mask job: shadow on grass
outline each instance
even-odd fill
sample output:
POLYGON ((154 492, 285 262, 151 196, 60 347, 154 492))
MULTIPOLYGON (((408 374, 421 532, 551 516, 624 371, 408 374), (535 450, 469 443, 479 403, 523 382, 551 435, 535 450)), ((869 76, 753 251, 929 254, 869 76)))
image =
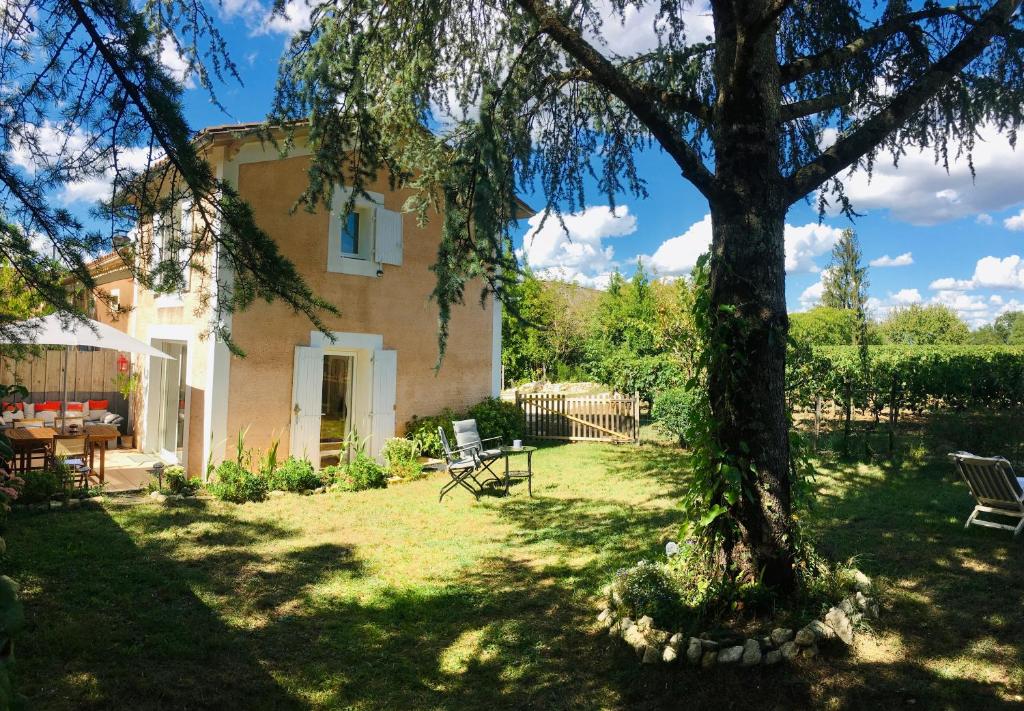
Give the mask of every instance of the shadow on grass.
POLYGON ((660 555, 663 538, 674 533, 686 484, 686 456, 670 447, 579 449, 604 467, 610 481, 593 486, 564 480, 544 492, 558 472, 545 472, 537 496, 489 500, 480 511, 502 523, 503 549, 445 577, 415 587, 385 584, 356 547, 330 543, 283 550, 300 531, 266 518, 243 520, 225 507, 122 510, 60 513, 11 522, 11 575, 23 583, 30 620, 18 653, 32 708, 246 708, 500 709, 509 708, 891 708, 915 700, 920 708, 1016 708, 1006 697, 1020 680, 966 678, 953 661, 966 649, 981 659, 1002 660, 995 668, 1021 668, 1021 605, 1024 601, 1020 546, 985 531, 961 531, 967 493, 936 464, 871 474, 854 465, 837 465, 818 482, 824 488, 812 524, 833 557, 863 555, 862 568, 892 581, 894 608, 885 612, 879 632, 894 637, 903 650, 887 659, 841 656, 807 668, 700 670, 642 666, 594 623, 600 588, 617 568, 660 555), (618 499, 619 480, 636 495, 618 499))

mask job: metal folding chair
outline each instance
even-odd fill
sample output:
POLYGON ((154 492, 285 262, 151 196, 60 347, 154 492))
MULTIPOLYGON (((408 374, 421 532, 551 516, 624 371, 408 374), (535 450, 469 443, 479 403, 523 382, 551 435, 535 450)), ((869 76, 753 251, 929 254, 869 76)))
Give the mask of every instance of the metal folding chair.
POLYGON ((443 499, 444 495, 456 487, 460 486, 471 492, 478 501, 484 485, 475 477, 478 466, 477 460, 473 455, 473 450, 461 447, 453 449, 450 444, 443 427, 438 428, 446 463, 446 469, 452 480, 445 484, 440 491, 439 502, 443 499))
POLYGON ((478 466, 481 470, 486 470, 493 479, 503 484, 505 480, 491 469, 491 464, 505 456, 500 449, 487 447, 487 443, 494 442, 501 445, 501 437, 493 437, 482 440, 479 434, 475 418, 458 421, 453 421, 453 427, 459 448, 472 451, 472 456, 477 460, 478 466))

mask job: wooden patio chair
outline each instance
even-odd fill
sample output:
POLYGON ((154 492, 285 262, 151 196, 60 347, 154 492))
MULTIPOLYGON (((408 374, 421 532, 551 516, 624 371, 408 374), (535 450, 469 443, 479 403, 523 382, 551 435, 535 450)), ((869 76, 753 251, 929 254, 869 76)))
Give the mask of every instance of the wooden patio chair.
POLYGON ((451 478, 442 488, 440 492, 439 501, 443 500, 444 495, 456 487, 461 486, 472 494, 478 501, 484 485, 476 478, 478 463, 472 449, 463 447, 452 448, 443 427, 439 427, 438 430, 442 445, 447 471, 451 478))
POLYGON ((477 460, 478 468, 487 471, 492 478, 500 483, 504 483, 504 479, 495 473, 490 465, 505 456, 497 446, 501 445, 501 437, 481 439, 475 418, 452 422, 458 447, 472 452, 472 456, 477 460), (487 443, 497 443, 495 447, 488 448, 487 443))
POLYGON ((85 434, 71 435, 57 434, 54 438, 53 456, 62 460, 69 469, 69 485, 73 488, 87 488, 91 471, 88 465, 89 439, 85 434))
POLYGON ((976 502, 974 509, 965 525, 965 529, 973 525, 1012 531, 1016 538, 1024 529, 1024 478, 1016 476, 1009 461, 1001 457, 979 457, 967 452, 956 452, 948 455, 966 482, 976 502), (978 518, 980 513, 990 514, 1019 519, 1016 525, 1007 524, 978 518))

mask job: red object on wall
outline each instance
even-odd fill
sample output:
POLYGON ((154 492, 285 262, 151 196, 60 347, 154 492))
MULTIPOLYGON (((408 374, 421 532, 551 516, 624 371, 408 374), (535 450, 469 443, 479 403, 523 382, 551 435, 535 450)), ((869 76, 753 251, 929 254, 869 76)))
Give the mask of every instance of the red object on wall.
POLYGON ((119 372, 124 373, 128 372, 129 364, 127 357, 123 353, 118 355, 117 364, 119 372))

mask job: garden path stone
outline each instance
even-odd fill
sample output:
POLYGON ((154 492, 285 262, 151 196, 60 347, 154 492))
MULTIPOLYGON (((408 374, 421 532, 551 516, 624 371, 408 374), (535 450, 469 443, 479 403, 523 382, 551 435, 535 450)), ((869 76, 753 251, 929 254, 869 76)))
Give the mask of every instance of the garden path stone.
POLYGON ((662 662, 669 664, 673 663, 677 660, 678 654, 675 648, 670 645, 664 647, 662 654, 662 662))
POLYGON ((741 645, 731 646, 720 651, 718 657, 718 662, 722 664, 729 664, 739 662, 744 653, 744 647, 741 645))
POLYGON ((643 653, 642 663, 647 664, 654 664, 660 662, 662 657, 659 649, 654 646, 646 646, 643 653))
POLYGON ((718 652, 714 650, 708 650, 703 653, 701 660, 701 664, 703 668, 709 668, 714 666, 717 662, 718 652))
POLYGON ((643 655, 648 646, 649 646, 645 637, 638 627, 634 625, 627 628, 622 635, 622 639, 630 646, 634 649, 638 656, 643 655))
POLYGON ((797 632, 795 636, 795 641, 798 646, 803 647, 807 647, 816 642, 816 637, 814 632, 805 627, 797 632))
POLYGON ((759 641, 752 639, 748 639, 744 644, 742 649, 741 666, 755 666, 761 663, 762 656, 761 647, 759 641))
POLYGON ((789 660, 796 658, 799 652, 799 648, 794 641, 789 641, 782 645, 779 651, 784 659, 789 660))
POLYGON ((843 610, 837 607, 832 607, 825 617, 825 623, 834 630, 837 636, 847 645, 852 645, 854 634, 852 623, 843 610))
POLYGON ((691 637, 688 642, 686 655, 689 663, 695 665, 700 662, 703 652, 703 647, 700 639, 693 637, 691 637))
POLYGON ((768 666, 772 666, 777 664, 782 661, 782 652, 779 650, 773 650, 765 654, 763 661, 764 665, 768 666))
POLYGON ((854 585, 858 591, 865 593, 869 592, 872 588, 872 582, 870 578, 861 571, 856 569, 853 571, 854 585))
POLYGON ((826 641, 836 638, 836 633, 833 629, 823 622, 819 620, 814 620, 807 625, 804 629, 810 630, 815 635, 816 641, 826 641))
POLYGON ((770 637, 773 644, 780 646, 793 638, 795 632, 791 629, 785 628, 776 628, 772 630, 770 637))

